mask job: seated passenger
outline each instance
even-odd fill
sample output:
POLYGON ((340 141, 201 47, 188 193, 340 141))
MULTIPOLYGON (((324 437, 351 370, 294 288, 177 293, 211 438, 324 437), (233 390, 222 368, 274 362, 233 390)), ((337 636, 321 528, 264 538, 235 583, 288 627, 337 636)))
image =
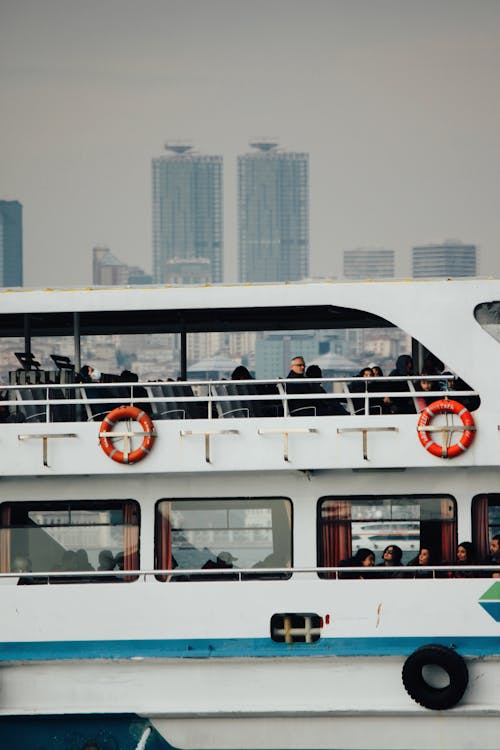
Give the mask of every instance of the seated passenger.
MULTIPOLYGON (((490 545, 490 554, 484 559, 483 564, 488 565, 500 566, 500 534, 496 534, 496 535, 492 537, 490 545)), ((500 570, 492 573, 490 577, 500 577, 500 570)), ((487 572, 483 571, 480 574, 485 576, 489 575, 487 572)))
MULTIPOLYGON (((463 542, 458 545, 456 559, 453 564, 467 566, 476 565, 477 563, 473 545, 469 542, 463 542)), ((465 570, 461 571, 457 570, 448 571, 448 577, 455 578, 472 578, 477 577, 477 571, 471 570, 465 570)))
POLYGON ((238 365, 233 371, 231 375, 231 380, 251 380, 253 379, 248 369, 243 365, 238 365))
MULTIPOLYGON (((419 412, 424 410, 429 405, 440 398, 438 396, 426 396, 425 394, 431 391, 439 390, 439 381, 421 380, 415 383, 417 394, 416 399, 419 412)), ((422 371, 420 376, 424 377, 429 375, 427 371, 422 371)))
MULTIPOLYGON (((421 566, 429 566, 434 564, 434 561, 432 553, 430 549, 426 547, 421 547, 418 555, 411 560, 407 565, 412 567, 421 566)), ((429 570, 422 570, 420 571, 414 571, 408 572, 407 576, 415 578, 433 578, 433 571, 429 570)))
MULTIPOLYGON (((399 414, 415 414, 415 406, 412 398, 395 396, 393 397, 387 397, 383 400, 388 404, 390 413, 399 414)), ((394 378, 405 378, 414 374, 412 357, 408 355, 400 355, 397 360, 395 368, 390 372, 389 377, 394 378)), ((398 379, 388 385, 387 389, 390 391, 406 393, 410 390, 407 381, 402 379, 398 379)))
MULTIPOLYGON (((320 399, 317 401, 312 401, 311 403, 316 409, 316 415, 345 415, 348 413, 338 399, 320 399)), ((308 366, 305 373, 305 378, 322 378, 323 376, 321 368, 317 365, 313 364, 308 366)), ((309 386, 311 392, 325 394, 327 393, 321 383, 310 383, 309 386)))
MULTIPOLYGON (((370 398, 370 413, 388 413, 388 408, 385 403, 384 398, 380 397, 381 398, 370 398)), ((387 382, 375 380, 369 383, 369 391, 382 392, 389 390, 387 382)), ((371 370, 373 378, 383 378, 384 376, 381 367, 372 362, 369 366, 371 370)))
POLYGON ((114 556, 111 550, 107 549, 103 549, 99 554, 98 559, 99 564, 97 570, 100 571, 109 571, 114 570, 115 566, 115 561, 114 556))
MULTIPOLYGON (((372 568, 375 564, 375 556, 372 550, 365 548, 359 548, 353 557, 339 561, 339 567, 346 567, 348 568, 357 567, 372 568)), ((351 573, 343 573, 339 574, 339 578, 346 579, 363 579, 371 576, 368 570, 366 573, 357 572, 351 573)))
MULTIPOLYGON (((371 388, 367 381, 363 380, 354 380, 349 383, 348 387, 349 393, 365 393, 372 389, 371 388)), ((365 413, 366 407, 365 398, 356 398, 352 400, 355 415, 356 414, 365 413)), ((356 378, 372 378, 372 371, 370 367, 363 367, 356 376, 356 378)), ((369 402, 370 406, 371 402, 369 402)))
MULTIPOLYGON (((400 567, 403 553, 401 547, 390 543, 384 550, 382 554, 382 562, 377 565, 377 567, 392 568, 400 567)), ((392 570, 390 571, 384 571, 382 577, 389 578, 402 577, 402 570, 392 570)))
MULTIPOLYGON (((300 380, 302 382, 286 383, 286 393, 291 395, 311 393, 311 383, 304 382, 305 374, 305 359, 301 356, 297 356, 292 358, 290 366, 290 370, 286 377, 288 379, 300 380)), ((314 406, 310 400, 304 400, 292 398, 288 400, 288 407, 290 415, 301 416, 309 416, 314 414, 315 410, 314 406)))

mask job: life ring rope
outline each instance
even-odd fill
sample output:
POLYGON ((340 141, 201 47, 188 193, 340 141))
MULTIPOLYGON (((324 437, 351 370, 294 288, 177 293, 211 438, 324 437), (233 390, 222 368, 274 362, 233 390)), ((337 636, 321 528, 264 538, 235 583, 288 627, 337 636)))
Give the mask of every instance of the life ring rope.
POLYGON ((101 423, 99 433, 99 440, 101 447, 107 456, 118 463, 129 464, 138 462, 151 452, 157 435, 152 421, 147 413, 135 406, 121 406, 108 413, 101 423), (112 430, 117 423, 129 419, 138 422, 142 428, 142 432, 138 433, 128 431, 120 432, 112 430), (142 443, 138 448, 132 451, 128 450, 132 437, 137 434, 142 436, 142 443), (120 438, 125 440, 124 451, 118 450, 112 441, 120 438))
POLYGON ((476 426, 470 411, 460 403, 451 399, 442 399, 432 403, 421 412, 417 427, 417 431, 419 439, 424 448, 433 455, 442 458, 453 458, 465 452, 471 444, 475 436, 476 426), (461 421, 460 425, 431 426, 434 417, 440 414, 459 416, 461 421), (460 440, 452 445, 448 445, 449 436, 455 432, 462 432, 460 440), (430 433, 438 432, 442 434, 442 444, 440 445, 431 438, 430 433))

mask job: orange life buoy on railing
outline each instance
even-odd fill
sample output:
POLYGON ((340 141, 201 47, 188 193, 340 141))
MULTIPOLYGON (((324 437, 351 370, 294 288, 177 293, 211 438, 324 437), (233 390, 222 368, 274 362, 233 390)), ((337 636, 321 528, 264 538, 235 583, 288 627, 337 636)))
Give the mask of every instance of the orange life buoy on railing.
POLYGON ((99 434, 99 438, 100 444, 106 455, 116 462, 129 464, 137 462, 144 458, 151 450, 154 444, 156 435, 153 423, 150 417, 142 410, 134 406, 121 406, 109 412, 101 424, 99 434), (111 438, 123 437, 126 441, 131 439, 132 433, 116 434, 113 435, 113 428, 116 423, 127 419, 132 419, 140 424, 143 430, 143 439, 141 444, 138 448, 131 452, 121 451, 115 448, 111 438))
POLYGON ((476 428, 472 414, 460 403, 450 399, 441 399, 432 403, 421 412, 417 427, 418 435, 421 444, 433 455, 443 458, 453 458, 467 450, 473 440, 476 428), (448 426, 431 428, 430 424, 434 416, 448 413, 455 414, 461 418, 462 426, 448 426), (449 446, 446 443, 446 437, 448 433, 462 431, 462 435, 459 441, 449 446), (433 441, 430 435, 431 430, 443 432, 443 446, 433 441))

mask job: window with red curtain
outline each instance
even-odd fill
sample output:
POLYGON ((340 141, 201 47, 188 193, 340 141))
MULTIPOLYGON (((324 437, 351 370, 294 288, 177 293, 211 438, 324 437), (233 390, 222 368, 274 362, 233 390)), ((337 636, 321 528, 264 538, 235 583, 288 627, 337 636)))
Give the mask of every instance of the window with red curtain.
MULTIPOLYGON (((352 557, 359 548, 369 548, 374 554, 377 562, 381 562, 384 548, 393 543, 403 550, 402 565, 407 564, 416 556, 422 546, 430 548, 436 561, 454 559, 456 548, 456 502, 449 496, 398 495, 394 496, 371 496, 325 497, 320 499, 318 506, 318 566, 323 567, 337 567, 341 561, 352 557)), ((327 578, 335 578, 337 574, 319 574, 327 578)))
POLYGON ((490 541, 496 534, 500 533, 500 494, 495 493, 476 496, 473 500, 472 507, 472 539, 478 560, 483 561, 489 556, 490 541))

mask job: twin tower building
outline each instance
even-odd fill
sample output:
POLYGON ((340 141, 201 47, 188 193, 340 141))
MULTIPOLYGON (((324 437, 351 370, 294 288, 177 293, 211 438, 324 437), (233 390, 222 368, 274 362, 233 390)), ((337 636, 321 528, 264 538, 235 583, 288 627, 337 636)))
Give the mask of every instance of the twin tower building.
MULTIPOLYGON (((251 142, 252 152, 238 156, 238 212, 239 282, 294 281, 306 278, 309 273, 309 154, 283 151, 274 140, 262 139, 251 142)), ((198 154, 186 143, 167 143, 167 154, 152 160, 153 202, 153 282, 158 283, 215 283, 223 281, 223 156, 198 154)))

